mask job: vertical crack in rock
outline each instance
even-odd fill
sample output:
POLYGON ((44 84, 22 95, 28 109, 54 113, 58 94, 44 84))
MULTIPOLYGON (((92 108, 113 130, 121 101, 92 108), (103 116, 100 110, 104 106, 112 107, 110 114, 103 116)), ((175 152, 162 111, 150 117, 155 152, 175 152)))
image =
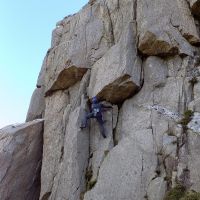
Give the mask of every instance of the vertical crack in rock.
MULTIPOLYGON (((108 22, 108 27, 110 27, 108 32, 110 33, 109 40, 110 38, 110 42, 112 45, 111 46, 115 44, 116 43, 115 39, 114 30, 113 24, 110 11, 107 5, 106 6, 106 2, 104 2, 104 3, 106 7, 108 18, 109 24, 108 22)), ((118 4, 119 6, 119 1, 118 4)))
POLYGON ((140 87, 141 67, 141 60, 137 56, 137 54, 134 37, 135 33, 134 29, 135 25, 132 21, 126 28, 120 40, 117 44, 110 48, 110 49, 93 67, 91 73, 91 78, 89 88, 89 95, 90 97, 94 96, 98 96, 100 99, 108 101, 112 103, 117 104, 122 102, 126 99, 134 95, 138 91, 140 87), (134 56, 132 56, 132 52, 136 52, 134 56))
MULTIPOLYGON (((198 16, 199 0, 188 0, 189 5, 184 0, 174 1, 148 0, 90 0, 88 4, 76 14, 66 17, 58 23, 52 34, 52 44, 44 60, 27 117, 27 122, 41 116, 45 116, 44 128, 43 155, 41 175, 41 185, 40 200, 57 199, 80 200, 119 200, 123 199, 144 200, 160 200, 164 198, 166 192, 176 185, 177 181, 192 190, 199 191, 200 185, 199 171, 200 131, 199 119, 200 107, 200 63, 198 46, 200 42, 197 22, 198 16), (107 138, 103 138, 95 119, 90 119, 90 125, 85 129, 79 129, 82 120, 88 108, 88 99, 96 95, 101 101, 105 100, 114 105, 112 110, 107 110, 103 115, 107 138), (189 6, 196 19, 190 14, 189 6), (46 94, 44 106, 44 93, 46 94), (193 116, 188 116, 192 112, 193 116)), ((5 181, 11 170, 9 166, 3 171, 1 184, 5 181)), ((31 176, 30 185, 34 184, 36 176, 31 176)), ((7 159, 14 165, 13 160, 7 159)), ((9 139, 6 144, 10 146, 9 139)))

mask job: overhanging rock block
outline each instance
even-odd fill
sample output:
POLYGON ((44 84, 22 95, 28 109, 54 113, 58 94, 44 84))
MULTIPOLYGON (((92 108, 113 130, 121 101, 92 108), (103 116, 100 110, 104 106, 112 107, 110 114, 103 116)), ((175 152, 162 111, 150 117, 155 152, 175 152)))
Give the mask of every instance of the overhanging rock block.
POLYGON ((80 81, 88 69, 86 68, 80 68, 72 65, 72 66, 64 68, 57 76, 57 77, 53 83, 50 89, 46 91, 45 95, 50 95, 53 91, 62 90, 69 88, 69 87, 74 85, 76 82, 80 81))
POLYGON ((200 41, 197 29, 195 23, 188 6, 187 1, 183 0, 176 1, 172 0, 165 1, 161 0, 154 0, 150 1, 142 0, 138 1, 138 5, 137 20, 138 24, 139 44, 139 49, 143 54, 150 55, 160 55, 158 56, 167 55, 174 55, 178 54, 183 55, 192 55, 192 45, 199 45, 200 41))
POLYGON ((46 90, 45 91, 46 95, 48 95, 55 90, 59 90, 66 89, 74 84, 81 79, 83 75, 86 71, 89 68, 98 60, 104 55, 113 44, 113 36, 111 30, 112 27, 108 13, 108 9, 106 5, 100 1, 92 7, 88 5, 82 9, 79 13, 68 17, 62 20, 57 26, 59 34, 59 38, 55 39, 58 35, 53 34, 52 43, 52 47, 49 52, 47 58, 46 63, 45 86, 46 90), (60 29, 62 25, 62 32, 60 29))
POLYGON ((134 39, 136 35, 135 31, 136 27, 134 22, 130 22, 121 37, 120 41, 109 50, 107 54, 106 54, 98 61, 94 65, 92 69, 90 83, 88 91, 90 97, 94 96, 98 96, 101 100, 105 100, 114 103, 120 103, 129 97, 133 95, 140 88, 141 68, 141 61, 139 57, 137 57, 136 43, 135 39, 134 39))
POLYGON ((199 17, 200 17, 200 0, 190 0, 190 4, 191 8, 193 14, 199 17))

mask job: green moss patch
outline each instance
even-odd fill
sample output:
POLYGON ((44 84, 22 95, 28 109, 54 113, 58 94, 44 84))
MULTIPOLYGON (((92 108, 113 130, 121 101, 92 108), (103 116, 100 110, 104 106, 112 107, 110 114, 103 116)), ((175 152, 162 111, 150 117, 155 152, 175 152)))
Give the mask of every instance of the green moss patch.
POLYGON ((181 200, 200 200, 200 193, 198 193, 194 191, 190 191, 186 193, 185 196, 180 199, 181 200))
POLYGON ((191 120, 193 115, 193 111, 192 110, 188 110, 184 112, 184 116, 183 117, 179 123, 183 125, 183 126, 187 126, 188 124, 191 120))
POLYGON ((164 200, 200 200, 200 194, 199 192, 191 191, 186 191, 186 188, 180 184, 179 184, 166 193, 164 200))
POLYGON ((185 191, 186 191, 185 187, 179 184, 173 188, 168 192, 167 193, 164 199, 165 200, 179 200, 185 195, 185 191))

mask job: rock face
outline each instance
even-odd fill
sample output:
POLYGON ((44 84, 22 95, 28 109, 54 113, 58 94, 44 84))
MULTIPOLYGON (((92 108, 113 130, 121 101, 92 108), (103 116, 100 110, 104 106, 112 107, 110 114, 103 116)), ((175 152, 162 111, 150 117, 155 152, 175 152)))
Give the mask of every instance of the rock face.
MULTIPOLYGON (((37 82, 37 86, 32 98, 27 116, 27 122, 44 116, 43 147, 41 182, 36 185, 40 190, 40 195, 36 197, 32 192, 28 199, 55 200, 164 200, 167 192, 181 185, 190 195, 191 191, 200 192, 199 148, 200 144, 200 51, 199 0, 91 0, 81 11, 58 22, 52 34, 51 48, 47 52, 37 82), (83 119, 90 110, 90 99, 95 96, 105 104, 113 107, 103 112, 104 125, 106 132, 106 140, 102 137, 98 123, 95 119, 90 119, 85 129, 79 129, 83 119)), ((10 188, 6 188, 4 183, 1 195, 15 194, 8 191, 16 191, 15 181, 11 180, 13 184, 9 184, 10 188)), ((20 184, 23 196, 27 191, 20 184)), ((5 148, 10 149, 9 143, 4 143, 5 148)), ((2 174, 11 172, 4 172, 7 168, 3 166, 2 174)), ((21 169, 26 169, 27 165, 20 165, 21 169)), ((34 175, 32 171, 30 175, 34 181, 34 175)), ((33 141, 37 139, 37 134, 34 135, 33 141)), ((35 122, 28 122, 28 126, 35 122)), ((32 151, 30 157, 35 156, 32 151)), ((41 150, 42 146, 35 148, 41 150)), ((18 163, 17 159, 13 162, 18 163)))
POLYGON ((170 1, 156 0, 150 1, 142 0, 138 2, 137 16, 139 39, 139 50, 143 53, 149 55, 172 55, 177 54, 192 55, 191 48, 190 44, 199 44, 200 41, 194 21, 193 17, 191 15, 187 1, 183 0, 168 0, 170 1))
POLYGON ((129 97, 133 95, 140 88, 141 80, 141 60, 137 57, 136 40, 133 39, 136 38, 136 27, 134 23, 130 22, 124 31, 121 37, 119 42, 115 45, 99 60, 94 64, 92 68, 89 89, 89 93, 90 97, 94 96, 98 96, 100 99, 108 101, 114 103, 118 103, 122 102, 129 97))
POLYGON ((30 199, 37 200, 39 196, 40 190, 40 174, 42 158, 42 145, 43 137, 42 139, 43 124, 43 120, 37 120, 19 125, 6 127, 0 130, 0 200, 13 199, 19 200, 26 199, 30 199))

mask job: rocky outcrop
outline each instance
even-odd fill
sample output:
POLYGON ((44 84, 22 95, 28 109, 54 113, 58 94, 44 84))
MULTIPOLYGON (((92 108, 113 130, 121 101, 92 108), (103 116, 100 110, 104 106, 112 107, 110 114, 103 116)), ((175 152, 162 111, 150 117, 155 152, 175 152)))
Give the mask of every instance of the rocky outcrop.
POLYGON ((200 187, 199 169, 200 123, 200 53, 199 47, 200 42, 198 14, 199 0, 170 0, 166 1, 162 0, 91 0, 81 11, 58 22, 52 34, 52 44, 45 57, 37 83, 37 87, 33 95, 27 117, 27 122, 44 116, 43 147, 40 200, 160 200, 167 199, 177 188, 181 188, 182 194, 198 194, 200 187), (90 119, 85 129, 79 129, 83 119, 90 110, 90 99, 96 95, 103 104, 113 106, 103 112, 104 125, 106 132, 106 139, 101 135, 99 126, 96 119, 90 119))
POLYGON ((185 1, 135 1, 131 0, 123 1, 109 1, 98 0, 89 2, 78 14, 67 17, 58 23, 56 28, 53 32, 52 46, 47 55, 41 71, 46 71, 38 78, 44 77, 45 96, 45 121, 44 130, 43 161, 41 177, 41 200, 49 199, 92 200, 119 200, 123 199, 132 200, 140 199, 163 200, 167 191, 179 184, 188 190, 199 191, 198 169, 190 166, 197 166, 199 162, 195 157, 199 138, 199 64, 199 51, 197 47, 200 41, 196 22, 190 12, 189 4, 185 1), (107 138, 103 140, 96 119, 91 119, 86 130, 79 129, 83 117, 89 110, 89 99, 94 96, 111 103, 114 108, 103 113, 107 138))
POLYGON ((189 3, 190 1, 191 10, 192 8, 192 13, 198 17, 200 17, 200 1, 198 0, 190 0, 189 3))
POLYGON ((134 23, 130 22, 124 31, 119 42, 115 45, 98 61, 94 64, 92 68, 89 89, 89 95, 90 97, 94 96, 98 96, 100 99, 108 101, 116 104, 122 102, 129 97, 135 94, 139 89, 141 85, 141 77, 142 73, 141 66, 141 61, 138 56, 137 58, 136 40, 133 39, 137 37, 135 31, 136 27, 134 23))
POLYGON ((0 200, 13 199, 19 200, 26 199, 31 199, 36 200, 39 198, 40 188, 40 174, 42 159, 42 145, 43 137, 42 133, 43 129, 43 120, 37 120, 23 124, 9 126, 0 130, 0 200))
POLYGON ((109 26, 110 21, 106 19, 108 10, 103 2, 97 2, 92 7, 88 5, 78 13, 72 16, 66 18, 58 23, 56 29, 53 31, 52 46, 48 56, 47 62, 46 85, 46 92, 47 96, 51 91, 62 89, 67 89, 74 84, 80 80, 89 67, 90 68, 95 61, 102 57, 107 50, 112 46, 113 40, 112 31, 110 30, 111 26, 109 26))
POLYGON ((36 88, 32 95, 31 101, 29 107, 28 112, 26 118, 26 122, 31 121, 35 119, 42 118, 44 117, 45 105, 44 91, 44 87, 40 87, 42 88, 36 88))
POLYGON ((195 45, 199 44, 200 40, 195 24, 193 17, 191 15, 188 4, 185 0, 176 1, 172 0, 169 1, 157 0, 150 1, 144 0, 138 1, 137 10, 138 33, 139 35, 139 50, 143 53, 147 55, 172 55, 177 54, 192 55, 192 48, 190 44, 195 45))

